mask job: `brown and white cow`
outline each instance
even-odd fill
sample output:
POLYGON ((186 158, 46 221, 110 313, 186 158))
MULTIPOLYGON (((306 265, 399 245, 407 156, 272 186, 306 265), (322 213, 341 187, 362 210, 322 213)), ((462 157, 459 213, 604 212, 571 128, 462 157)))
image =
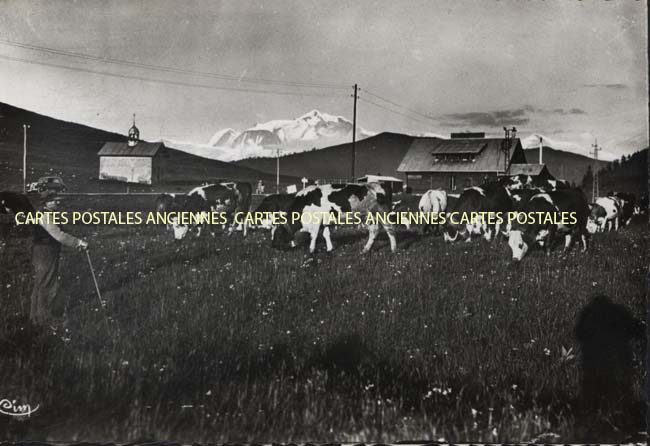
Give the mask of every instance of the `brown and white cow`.
MULTIPOLYGON (((330 235, 330 228, 333 223, 326 218, 317 219, 313 216, 338 215, 345 213, 353 213, 366 222, 366 216, 371 213, 381 213, 388 214, 391 210, 391 203, 389 195, 379 183, 369 183, 367 184, 352 184, 311 186, 302 191, 298 192, 290 208, 288 224, 280 226, 274 235, 273 242, 275 246, 283 246, 288 244, 292 247, 296 246, 294 238, 299 232, 307 232, 310 236, 309 253, 315 252, 317 238, 321 230, 326 243, 327 252, 334 250, 330 235)), ((369 238, 363 249, 363 254, 370 250, 379 231, 380 223, 373 223, 365 225, 369 231, 369 238)), ((390 241, 391 251, 396 251, 396 242, 393 225, 386 223, 381 223, 390 241)))

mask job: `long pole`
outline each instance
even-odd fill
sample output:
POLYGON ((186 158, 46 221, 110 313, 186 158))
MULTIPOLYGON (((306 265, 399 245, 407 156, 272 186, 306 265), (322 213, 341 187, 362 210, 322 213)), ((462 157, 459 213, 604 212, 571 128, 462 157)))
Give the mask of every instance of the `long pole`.
POLYGON ((543 140, 541 136, 539 138, 539 163, 540 165, 543 164, 543 140))
POLYGON ((94 270, 88 250, 86 249, 85 251, 87 260, 89 265, 92 277, 94 283, 97 296, 101 307, 104 307, 105 303, 102 298, 101 295, 98 285, 94 270))
POLYGON ((352 181, 356 183, 356 174, 355 170, 356 158, 356 138, 357 116, 357 111, 358 85, 354 83, 354 99, 353 118, 352 141, 352 156, 351 171, 352 181))
POLYGON ((24 134, 24 140, 23 161, 23 194, 27 193, 26 192, 26 170, 27 148, 27 129, 30 128, 30 125, 23 124, 24 134))
POLYGON ((598 174, 598 153, 601 149, 597 143, 597 139, 595 139, 595 143, 591 146, 595 149, 593 150, 594 160, 594 166, 592 174, 593 181, 592 184, 592 202, 595 202, 599 195, 598 174))
POLYGON ((276 149, 276 194, 278 194, 280 189, 279 187, 280 179, 279 161, 280 155, 280 149, 276 149))

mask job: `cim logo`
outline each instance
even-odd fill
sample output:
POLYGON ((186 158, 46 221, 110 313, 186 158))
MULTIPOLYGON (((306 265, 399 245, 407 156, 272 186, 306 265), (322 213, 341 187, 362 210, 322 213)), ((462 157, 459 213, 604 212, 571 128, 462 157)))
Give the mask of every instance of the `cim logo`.
POLYGON ((29 416, 34 413, 39 409, 39 405, 33 408, 28 404, 18 404, 16 400, 2 399, 0 402, 0 413, 6 415, 16 417, 29 416))

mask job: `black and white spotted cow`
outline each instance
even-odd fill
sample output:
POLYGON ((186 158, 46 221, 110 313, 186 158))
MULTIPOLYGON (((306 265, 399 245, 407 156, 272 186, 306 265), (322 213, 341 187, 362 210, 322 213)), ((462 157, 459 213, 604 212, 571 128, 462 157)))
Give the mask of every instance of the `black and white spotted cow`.
POLYGON ((617 192, 611 192, 607 196, 615 198, 618 202, 620 209, 620 223, 622 226, 626 226, 630 224, 632 218, 635 214, 635 210, 637 206, 636 197, 633 193, 617 192))
POLYGON ((256 214, 260 215, 264 214, 266 216, 261 225, 262 228, 271 230, 271 240, 273 240, 275 232, 276 232, 278 225, 274 223, 273 219, 277 218, 281 215, 286 215, 295 199, 296 193, 290 194, 273 194, 264 198, 255 211, 256 214), (278 217, 274 217, 275 213, 278 217))
MULTIPOLYGON (((351 212, 359 216, 365 223, 367 214, 388 214, 391 210, 391 202, 390 197, 382 186, 378 183, 361 184, 329 185, 311 186, 297 193, 289 213, 290 217, 287 224, 280 226, 274 235, 273 241, 274 245, 280 247, 288 244, 292 247, 296 246, 294 238, 299 232, 307 232, 310 236, 309 253, 315 252, 317 238, 321 230, 326 243, 327 252, 334 250, 330 235, 331 220, 328 222, 324 215, 351 212)), ((363 254, 370 250, 379 231, 380 223, 364 225, 369 229, 369 238, 363 249, 363 254)), ((393 225, 387 222, 381 225, 387 233, 390 243, 391 251, 396 251, 396 242, 393 225)))
POLYGON ((510 232, 508 243, 512 251, 512 259, 520 262, 527 252, 534 247, 539 246, 544 247, 549 255, 557 235, 565 235, 565 251, 569 249, 577 238, 581 239, 584 252, 587 248, 587 222, 589 215, 589 208, 588 203, 581 189, 569 189, 540 193, 532 196, 521 211, 534 217, 531 221, 515 221, 510 232), (549 216, 555 220, 544 221, 544 216, 549 216), (562 213, 570 213, 564 214, 565 220, 561 220, 562 213))
POLYGON ((533 177, 529 175, 521 174, 516 174, 518 175, 513 175, 501 177, 498 181, 499 184, 511 190, 519 190, 528 188, 533 187, 533 177))
POLYGON ((590 205, 590 213, 587 225, 587 228, 590 233, 609 231, 613 229, 618 231, 620 219, 621 209, 619 200, 615 197, 598 197, 595 202, 590 205))
POLYGON ((516 190, 540 188, 549 191, 569 189, 570 187, 569 183, 565 180, 557 179, 544 179, 542 178, 524 174, 519 174, 500 178, 498 182, 500 184, 512 191, 516 190))
MULTIPOLYGON (((393 212, 398 213, 417 213, 419 210, 420 197, 416 195, 410 194, 406 194, 403 193, 399 194, 394 194, 393 197, 396 200, 392 202, 391 208, 393 212)), ((408 230, 415 229, 416 225, 411 225, 408 219, 404 219, 403 223, 399 222, 408 230)))
MULTIPOLYGON (((195 188, 188 193, 181 208, 181 212, 188 212, 205 215, 210 212, 224 212, 232 221, 228 233, 231 234, 234 230, 236 226, 235 215, 248 212, 250 206, 252 191, 251 183, 235 182, 227 182, 229 183, 211 184, 203 185, 195 188)), ((184 238, 190 229, 190 225, 184 225, 179 223, 177 219, 173 219, 172 223, 175 239, 179 240, 184 238)), ((201 232, 201 224, 193 225, 197 231, 197 237, 201 232)), ((247 233, 247 225, 243 224, 243 231, 245 237, 247 233)))
POLYGON ((505 225, 501 222, 504 215, 512 211, 513 205, 510 191, 504 186, 497 182, 484 184, 480 187, 474 187, 466 188, 456 202, 452 209, 446 213, 447 219, 445 226, 444 240, 453 242, 459 239, 469 242, 473 236, 482 236, 488 241, 495 240, 505 225))

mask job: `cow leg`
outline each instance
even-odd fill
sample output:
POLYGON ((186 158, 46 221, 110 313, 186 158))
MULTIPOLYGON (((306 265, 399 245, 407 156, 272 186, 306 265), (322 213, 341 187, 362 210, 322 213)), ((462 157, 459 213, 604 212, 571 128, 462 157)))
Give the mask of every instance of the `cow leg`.
POLYGON ((546 256, 550 256, 555 240, 555 236, 556 234, 554 225, 553 227, 552 225, 549 229, 545 239, 546 249, 546 256))
POLYGON ((315 252, 317 240, 320 228, 320 225, 314 225, 309 229, 310 239, 309 251, 312 255, 315 252))
POLYGON ((391 252, 395 252, 396 250, 396 240, 394 232, 394 227, 391 225, 384 224, 386 225, 383 225, 384 229, 386 232, 389 239, 391 252))
POLYGON ((571 246, 572 242, 572 235, 573 234, 569 233, 565 235, 565 245, 564 250, 565 252, 569 250, 571 246))
POLYGON ((324 240, 325 238, 327 252, 331 252, 333 249, 333 245, 331 239, 329 226, 325 226, 323 230, 323 234, 324 240))
POLYGON ((377 224, 372 224, 368 226, 369 232, 369 237, 367 242, 362 251, 362 253, 368 253, 371 248, 377 235, 379 229, 377 224))
POLYGON ((500 233, 501 229, 501 225, 500 223, 496 223, 494 227, 494 240, 496 241, 500 233))
POLYGON ((581 238, 583 246, 583 252, 587 251, 587 246, 588 248, 587 241, 587 237, 583 230, 583 232, 581 234, 581 238))
POLYGON ((492 227, 488 225, 484 225, 480 228, 483 232, 483 236, 486 241, 489 242, 492 240, 492 227))

